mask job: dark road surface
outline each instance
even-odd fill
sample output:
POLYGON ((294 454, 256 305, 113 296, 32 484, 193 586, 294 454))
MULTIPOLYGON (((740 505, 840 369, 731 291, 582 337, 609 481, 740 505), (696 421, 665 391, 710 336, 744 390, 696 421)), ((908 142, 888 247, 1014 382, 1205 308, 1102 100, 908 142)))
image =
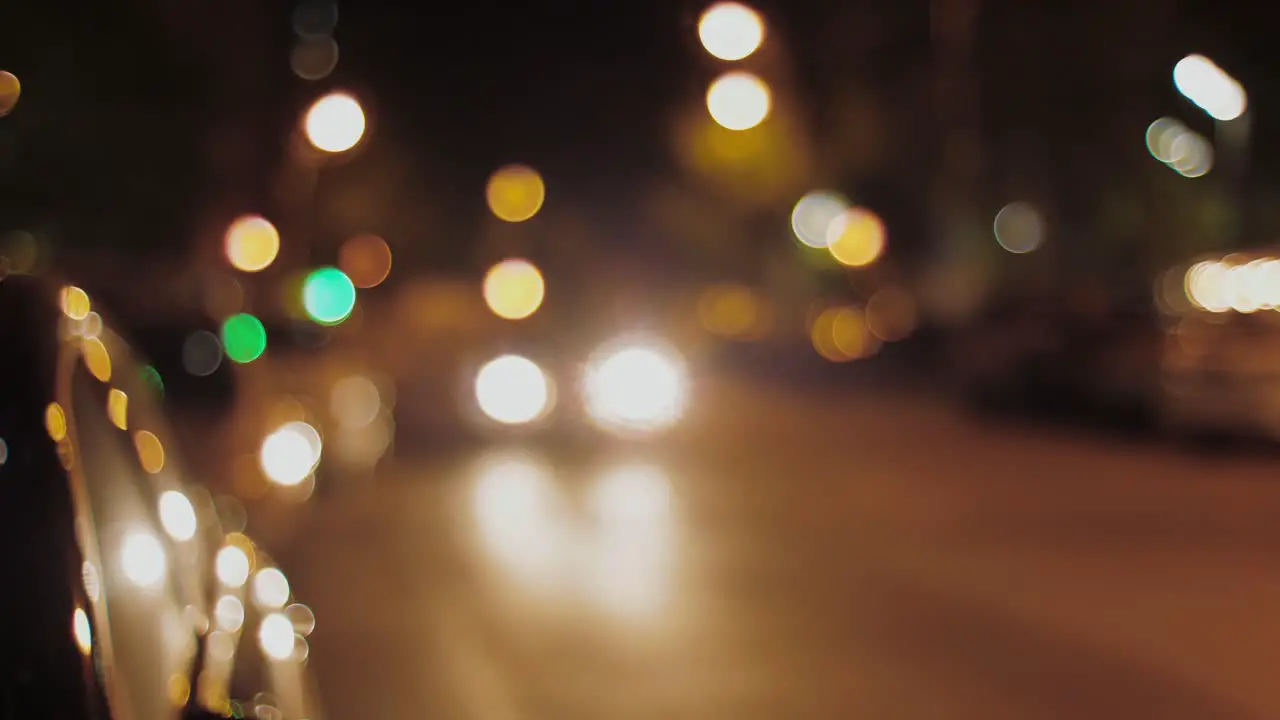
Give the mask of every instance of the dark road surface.
POLYGON ((254 518, 319 618, 311 658, 332 717, 515 720, 877 717, 910 719, 1275 718, 1280 709, 1280 465, 1275 458, 1194 455, 1152 442, 1140 445, 976 422, 937 403, 847 390, 793 392, 726 381, 701 386, 688 424, 675 438, 649 450, 562 453, 502 460, 469 452, 453 458, 397 459, 366 485, 345 487, 289 514, 254 518))

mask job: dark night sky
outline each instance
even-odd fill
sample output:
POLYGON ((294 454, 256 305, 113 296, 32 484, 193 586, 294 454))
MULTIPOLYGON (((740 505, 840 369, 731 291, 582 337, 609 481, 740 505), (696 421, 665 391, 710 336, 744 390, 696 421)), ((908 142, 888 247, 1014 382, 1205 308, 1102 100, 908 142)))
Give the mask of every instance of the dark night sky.
MULTIPOLYGON (((668 129, 674 111, 686 103, 701 103, 702 89, 716 70, 697 45, 695 24, 704 3, 687 0, 567 0, 551 3, 462 2, 434 9, 422 3, 342 2, 336 33, 343 57, 331 78, 310 84, 289 74, 290 2, 132 0, 112 8, 21 0, 0 6, 0 65, 25 79, 23 103, 0 123, 0 228, 67 224, 66 218, 90 217, 67 234, 83 236, 87 225, 102 228, 103 242, 147 245, 124 230, 144 214, 162 217, 165 237, 197 235, 193 218, 208 190, 209 126, 231 118, 256 133, 237 202, 270 207, 267 183, 282 137, 308 100, 330 85, 354 88, 368 103, 375 130, 414 171, 415 187, 400 192, 433 208, 437 217, 480 219, 484 178, 501 163, 523 160, 543 170, 552 202, 573 203, 613 229, 632 227, 645 186, 674 172, 668 129), (135 117, 133 133, 122 133, 123 117, 135 117)), ((1010 132, 999 118, 1040 118, 1045 123, 1030 132, 1052 137, 1074 129, 1101 153, 1120 146, 1133 172, 1143 172, 1142 128, 1159 114, 1176 114, 1208 132, 1204 116, 1174 93, 1168 71, 1180 55, 1197 50, 1212 56, 1246 83, 1255 113, 1255 167, 1270 178, 1280 161, 1274 129, 1280 126, 1280 60, 1274 50, 1275 12, 1257 4, 1224 2, 1027 2, 986 0, 979 40, 986 130, 998 140, 1010 132), (1017 44, 1028 11, 1040 16, 1042 35, 1017 44)), ((907 112, 913 92, 902 68, 929 67, 928 2, 863 2, 757 2, 816 114, 829 93, 851 84, 868 85, 890 112, 907 112)), ((897 213, 922 211, 926 189, 907 184, 896 189, 897 213)), ((914 183, 930 171, 913 165, 898 173, 914 183)), ((352 164, 377 162, 372 151, 352 164)), ((993 157, 996 175, 1006 158, 993 157)))

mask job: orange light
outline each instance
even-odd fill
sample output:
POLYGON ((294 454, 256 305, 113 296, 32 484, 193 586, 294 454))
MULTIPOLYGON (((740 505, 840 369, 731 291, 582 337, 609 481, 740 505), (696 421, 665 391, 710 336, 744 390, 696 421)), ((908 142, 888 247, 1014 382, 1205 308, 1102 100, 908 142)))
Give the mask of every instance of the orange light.
POLYGON ((382 283, 389 275, 392 265, 392 253, 386 241, 375 235, 366 234, 353 237, 343 243, 339 251, 338 266, 352 281, 357 288, 364 289, 375 287, 382 283))
POLYGON ((258 272, 270 266, 277 256, 280 248, 280 238, 276 227, 263 217, 256 215, 246 215, 238 218, 229 226, 224 239, 225 253, 230 264, 237 269, 246 272, 258 272))

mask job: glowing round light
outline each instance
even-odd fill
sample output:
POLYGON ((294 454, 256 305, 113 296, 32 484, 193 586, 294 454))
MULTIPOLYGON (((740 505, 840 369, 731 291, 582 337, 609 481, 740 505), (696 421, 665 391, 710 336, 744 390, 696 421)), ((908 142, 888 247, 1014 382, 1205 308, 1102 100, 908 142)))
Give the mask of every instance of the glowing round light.
POLYGON ((1036 209, 1028 203, 1014 202, 1005 206, 997 213, 994 223, 994 233, 998 243, 1007 251, 1018 254, 1028 253, 1038 248, 1043 243, 1045 231, 1044 221, 1036 209))
POLYGON ((248 579, 251 569, 252 562, 245 550, 235 545, 227 545, 220 549, 215 559, 215 568, 216 574, 221 582, 228 587, 235 588, 243 586, 248 579))
POLYGON ((757 12, 746 6, 735 2, 720 2, 707 9, 700 18, 698 29, 699 38, 706 51, 716 58, 727 61, 736 61, 746 58, 757 50, 763 41, 765 31, 764 24, 757 12))
POLYGON ((522 165, 510 165, 499 169, 489 179, 486 189, 486 199, 490 209, 496 217, 508 222, 522 222, 535 216, 545 201, 545 185, 539 173, 532 168, 522 165))
POLYGON ((91 302, 86 292, 81 288, 74 286, 65 286, 60 293, 60 302, 61 308, 65 315, 73 320, 84 320, 91 310, 91 302))
POLYGON ((791 226, 796 237, 801 243, 814 248, 826 248, 828 244, 828 229, 849 207, 849 201, 839 194, 825 191, 815 191, 805 195, 794 206, 791 216, 791 226))
POLYGON ((0 117, 7 115, 16 107, 21 93, 21 85, 17 77, 11 73, 6 71, 0 71, 0 117))
POLYGON ((122 568, 127 579, 139 588, 153 588, 163 580, 167 569, 167 561, 163 547, 154 536, 144 531, 136 530, 126 535, 121 547, 120 558, 122 568))
POLYGON ((1175 85, 1181 93, 1215 119, 1221 121, 1231 121, 1243 115, 1247 107, 1247 97, 1242 85, 1209 59, 1201 55, 1189 55, 1174 65, 1173 76, 1175 85))
POLYGON ((165 492, 160 496, 158 504, 159 516, 163 527, 168 534, 175 539, 182 541, 189 540, 195 535, 197 528, 197 519, 194 508, 188 498, 182 492, 170 490, 165 492))
POLYGON ((306 112, 304 126, 307 137, 313 146, 320 150, 331 153, 340 153, 351 149, 360 141, 365 132, 366 120, 363 109, 358 101, 350 93, 336 92, 320 98, 306 112))
POLYGON ((356 298, 356 289, 350 278, 336 267, 323 267, 312 271, 304 281, 302 290, 304 311, 315 322, 325 325, 336 325, 344 321, 354 309, 356 298))
POLYGON ((589 414, 604 427, 623 431, 660 429, 674 423, 683 413, 686 390, 684 363, 672 352, 646 345, 629 345, 602 354, 588 365, 583 386, 584 398, 589 414))
POLYGON ((515 355, 505 355, 491 361, 481 368, 475 380, 476 399, 481 410, 491 419, 504 424, 521 424, 531 422, 543 414, 548 406, 550 397, 548 378, 537 364, 526 358, 515 355))
POLYGON ((543 278, 537 267, 527 260, 519 259, 507 259, 496 264, 486 274, 483 285, 483 294, 488 307, 499 317, 510 320, 519 320, 532 315, 540 306, 544 299, 545 285, 543 278))
POLYGON ((883 223, 875 213, 861 208, 852 208, 839 215, 827 229, 828 249, 833 258, 842 264, 851 267, 861 267, 871 264, 881 256, 885 245, 885 231, 883 223))
POLYGON ((707 91, 706 102, 708 110, 713 120, 726 129, 738 131, 750 129, 758 125, 766 119, 771 109, 771 98, 769 88, 764 81, 752 74, 740 71, 733 71, 724 74, 714 81, 707 91))
POLYGON ((291 622, 282 613, 273 613, 263 618, 259 627, 258 639, 262 651, 269 657, 276 660, 286 660, 292 656, 295 646, 295 633, 291 622))
POLYGON ((307 478, 315 469, 320 462, 322 445, 319 433, 310 425, 301 421, 294 421, 285 424, 273 432, 264 440, 259 453, 260 466, 268 479, 282 486, 295 486, 307 478))
POLYGON ((127 430, 128 398, 127 394, 117 388, 113 388, 108 392, 107 407, 107 412, 108 418, 114 426, 121 430, 127 430))
POLYGON ((92 632, 88 616, 82 608, 77 607, 73 613, 73 635, 77 646, 82 654, 89 655, 92 649, 92 632))
POLYGON ((135 448, 141 465, 145 471, 151 474, 159 473, 163 469, 165 462, 165 453, 163 445, 157 436, 149 431, 143 430, 135 433, 134 440, 135 448))
POLYGON ((247 215, 238 218, 230 224, 224 237, 224 251, 229 263, 237 269, 246 272, 258 272, 269 266, 277 257, 280 247, 280 238, 276 227, 263 217, 256 215, 247 215))
POLYGON ((223 348, 230 359, 241 364, 252 362, 262 356, 267 347, 267 337, 265 328, 259 319, 250 314, 242 313, 228 318, 222 323, 221 338, 223 348))
POLYGON ((86 367, 95 378, 102 382, 107 382, 111 379, 112 367, 110 355, 101 339, 96 337, 88 337, 83 339, 82 350, 82 357, 86 367))
POLYGON ((214 618, 217 629, 227 632, 238 632, 242 626, 245 616, 245 609, 243 603, 235 595, 224 595, 216 602, 214 610, 214 618))
POLYGON ((60 405, 56 402, 52 402, 46 407, 45 416, 45 427, 51 439, 55 442, 60 442, 67 437, 67 425, 65 413, 60 405))
POLYGON ((375 287, 383 282, 389 275, 392 265, 392 253, 386 241, 376 235, 360 235, 345 241, 339 250, 338 267, 350 278, 355 287, 362 289, 375 287))
POLYGON ((376 384, 369 378, 357 375, 344 378, 335 383, 330 393, 330 413, 345 429, 356 429, 366 427, 375 421, 382 407, 381 394, 376 384))
POLYGON ((283 608, 288 601, 290 593, 289 584, 284 574, 276 568, 264 568, 255 575, 252 586, 254 601, 262 607, 274 609, 283 608))

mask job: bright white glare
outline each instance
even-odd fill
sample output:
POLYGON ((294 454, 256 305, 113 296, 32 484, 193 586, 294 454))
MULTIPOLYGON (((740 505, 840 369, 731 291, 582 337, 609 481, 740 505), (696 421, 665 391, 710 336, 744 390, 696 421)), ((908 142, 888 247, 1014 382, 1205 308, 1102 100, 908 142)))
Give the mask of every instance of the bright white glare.
POLYGON ((221 582, 228 587, 237 588, 243 586, 247 580, 251 569, 249 557, 242 549, 233 545, 227 545, 220 550, 216 556, 215 565, 216 574, 221 582))
POLYGON ((135 585, 142 588, 151 588, 157 586, 164 578, 167 568, 167 561, 164 549, 156 537, 146 531, 136 530, 126 535, 121 547, 121 563, 126 577, 135 585))
POLYGON ((710 115, 715 122, 728 130, 743 131, 757 126, 767 118, 771 110, 772 100, 768 85, 756 75, 741 71, 731 71, 722 75, 711 84, 706 95, 706 104, 710 115))
POLYGON ((698 29, 700 41, 709 54, 719 59, 727 61, 735 61, 743 59, 754 53, 764 39, 764 25, 758 13, 746 6, 735 2, 720 2, 707 9, 700 18, 698 29))
POLYGON ((835 193, 823 191, 813 191, 804 196, 795 204, 791 216, 791 225, 796 238, 805 245, 815 248, 826 248, 829 243, 828 231, 832 224, 848 210, 850 206, 847 199, 835 193))
POLYGON ((273 613, 264 617, 260 624, 258 636, 260 647, 267 656, 276 660, 285 660, 291 657, 294 651, 295 641, 295 635, 292 623, 282 613, 273 613))
POLYGON ((284 486, 296 486, 308 477, 320 463, 322 443, 318 431, 310 425, 300 420, 284 424, 273 432, 263 441, 259 457, 261 468, 269 480, 284 486))
POLYGON ((167 533, 176 540, 184 541, 189 540, 195 535, 197 528, 197 518, 192 504, 184 494, 178 491, 171 490, 163 493, 159 498, 158 507, 161 523, 167 533))
POLYGON ((92 646, 92 632, 89 620, 85 611, 81 608, 77 607, 74 611, 73 616, 73 632, 75 641, 82 654, 87 655, 91 652, 92 646))
POLYGON ((532 360, 516 355, 505 355, 491 361, 481 368, 476 377, 475 388, 477 403, 487 417, 504 424, 523 424, 537 419, 546 411, 550 397, 549 383, 546 375, 532 360))
POLYGON ((662 606, 670 580, 672 513, 669 481, 660 468, 649 466, 623 466, 605 473, 594 486, 590 500, 593 513, 599 522, 600 534, 597 540, 593 578, 596 595, 607 609, 634 619, 639 615, 651 615, 662 606))
POLYGON ((608 428, 626 431, 647 431, 660 429, 675 423, 683 413, 687 389, 683 361, 673 352, 646 345, 631 345, 602 354, 588 365, 583 386, 584 398, 588 412, 595 421, 608 428))
POLYGON ((223 595, 216 603, 214 612, 215 622, 218 629, 228 632, 238 632, 242 626, 245 616, 245 609, 243 604, 235 595, 223 595))
POLYGON ((1221 121, 1235 120, 1245 113, 1247 105, 1247 98, 1243 87, 1233 78, 1209 59, 1201 55, 1193 54, 1182 59, 1174 66, 1173 79, 1179 92, 1215 119, 1221 121))
POLYGON ((475 486, 473 510, 481 537, 487 550, 500 563, 524 580, 543 586, 556 578, 556 571, 564 560, 564 527, 554 486, 547 470, 538 464, 521 456, 491 460, 482 470, 475 486))
POLYGON ((359 142, 365 131, 366 121, 363 109, 358 101, 351 95, 344 93, 331 93, 316 101, 307 111, 304 122, 304 128, 308 139, 317 148, 323 151, 333 153, 343 152, 352 148, 359 142))
POLYGON ((261 607, 274 609, 283 608, 288 601, 290 592, 289 584, 284 574, 276 568, 265 568, 255 575, 252 588, 254 600, 261 607))

